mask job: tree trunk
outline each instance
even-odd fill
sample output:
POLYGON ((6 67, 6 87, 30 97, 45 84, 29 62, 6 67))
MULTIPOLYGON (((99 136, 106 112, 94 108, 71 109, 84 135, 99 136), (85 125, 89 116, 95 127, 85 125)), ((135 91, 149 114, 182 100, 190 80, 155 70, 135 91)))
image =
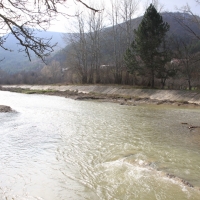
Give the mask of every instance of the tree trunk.
POLYGON ((87 82, 87 77, 88 76, 84 75, 82 77, 82 84, 86 84, 87 82))
POLYGON ((190 79, 188 79, 188 82, 189 90, 193 89, 192 88, 190 79))
POLYGON ((101 83, 100 72, 101 71, 96 69, 96 81, 97 85, 99 83, 101 83))
POLYGON ((151 88, 154 88, 154 69, 152 67, 151 76, 151 88))
POLYGON ((126 85, 130 84, 130 79, 128 71, 127 73, 126 71, 124 83, 126 85))
POLYGON ((164 89, 165 85, 165 83, 166 79, 161 79, 161 85, 162 85, 161 89, 164 89))

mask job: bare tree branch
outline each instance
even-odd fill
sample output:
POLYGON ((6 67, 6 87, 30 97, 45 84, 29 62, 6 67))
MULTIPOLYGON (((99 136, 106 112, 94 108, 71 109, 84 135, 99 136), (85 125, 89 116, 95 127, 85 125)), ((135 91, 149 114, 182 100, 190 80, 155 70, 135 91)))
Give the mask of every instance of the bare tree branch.
MULTIPOLYGON (((177 9, 181 11, 182 13, 183 11, 183 14, 181 18, 179 17, 180 18, 175 17, 175 19, 181 26, 185 28, 186 31, 194 36, 199 40, 200 40, 199 30, 198 32, 191 27, 191 24, 196 24, 198 27, 200 31, 200 17, 194 14, 191 9, 189 5, 190 4, 187 4, 181 8, 177 9)), ((200 0, 196 0, 197 3, 200 3, 200 0)))
MULTIPOLYGON (((46 31, 50 26, 52 21, 55 20, 58 15, 61 15, 67 17, 72 16, 67 13, 61 11, 64 7, 66 11, 69 7, 68 0, 0 0, 0 48, 11 51, 13 50, 5 47, 5 43, 7 39, 8 34, 12 34, 18 41, 18 44, 22 47, 18 50, 24 52, 31 61, 31 51, 35 53, 35 55, 42 59, 44 61, 47 56, 52 52, 56 44, 50 44, 51 38, 41 38, 36 35, 36 30, 42 30, 46 31)), ((81 0, 75 0, 79 3, 83 5, 87 8, 92 10, 95 12, 99 11, 89 6, 81 0)))
POLYGON ((94 11, 95 12, 99 12, 100 10, 95 9, 85 3, 81 0, 76 0, 79 2, 85 6, 85 7, 90 9, 94 11))
POLYGON ((191 28, 190 24, 189 24, 185 22, 185 18, 178 18, 176 17, 175 19, 181 26, 185 28, 185 30, 193 35, 198 39, 200 40, 200 35, 199 35, 191 28))

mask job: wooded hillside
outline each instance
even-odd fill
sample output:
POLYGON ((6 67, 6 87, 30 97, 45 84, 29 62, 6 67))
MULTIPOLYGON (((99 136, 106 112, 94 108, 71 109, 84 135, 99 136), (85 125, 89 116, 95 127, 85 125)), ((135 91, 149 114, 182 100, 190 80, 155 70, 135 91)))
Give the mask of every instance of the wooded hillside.
MULTIPOLYGON (((84 83, 119 84, 125 84, 149 87, 150 77, 147 73, 143 75, 136 73, 129 73, 129 71, 124 60, 124 55, 134 39, 134 30, 136 30, 144 17, 140 17, 131 20, 127 19, 122 23, 117 24, 113 21, 112 27, 103 27, 101 14, 93 16, 91 13, 90 19, 83 19, 83 16, 79 16, 78 20, 79 26, 78 32, 75 34, 68 35, 68 39, 65 42, 70 44, 63 49, 59 51, 50 57, 49 58, 46 64, 41 64, 35 63, 35 69, 28 68, 31 64, 24 68, 25 70, 9 77, 5 72, 0 82, 9 84, 18 83, 35 83, 39 84, 62 83, 84 83), (32 69, 29 71, 26 69, 32 69)), ((194 22, 191 15, 184 13, 161 13, 164 22, 168 23, 170 27, 167 33, 167 46, 172 52, 170 62, 167 63, 167 69, 173 69, 176 73, 171 77, 166 77, 166 82, 165 87, 179 89, 188 88, 188 76, 189 76, 191 88, 199 87, 200 83, 199 60, 200 43, 198 39, 186 29, 182 23, 187 24, 194 33, 200 36, 200 28, 198 23, 194 22)), ((158 75, 155 80, 155 87, 162 87, 161 80, 158 75)))

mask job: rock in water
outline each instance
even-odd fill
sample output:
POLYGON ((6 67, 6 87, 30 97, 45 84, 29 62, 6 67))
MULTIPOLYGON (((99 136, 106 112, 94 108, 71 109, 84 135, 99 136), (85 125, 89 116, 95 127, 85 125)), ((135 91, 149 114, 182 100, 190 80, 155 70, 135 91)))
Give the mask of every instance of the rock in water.
POLYGON ((13 111, 11 107, 10 106, 0 105, 0 112, 12 112, 13 111))

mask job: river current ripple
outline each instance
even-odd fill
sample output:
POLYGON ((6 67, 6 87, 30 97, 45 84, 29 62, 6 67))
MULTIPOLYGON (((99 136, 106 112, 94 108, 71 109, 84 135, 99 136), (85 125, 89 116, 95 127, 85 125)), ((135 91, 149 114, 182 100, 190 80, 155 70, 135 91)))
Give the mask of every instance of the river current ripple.
POLYGON ((128 106, 91 101, 77 101, 60 97, 40 95, 27 95, 0 91, 0 104, 10 106, 17 112, 9 113, 0 113, 0 132, 1 136, 0 145, 0 200, 37 200, 98 199, 116 199, 169 200, 200 199, 200 133, 199 129, 189 130, 183 122, 193 125, 200 125, 200 109, 193 109, 164 106, 128 106), (189 183, 195 187, 189 187, 184 181, 189 183))

